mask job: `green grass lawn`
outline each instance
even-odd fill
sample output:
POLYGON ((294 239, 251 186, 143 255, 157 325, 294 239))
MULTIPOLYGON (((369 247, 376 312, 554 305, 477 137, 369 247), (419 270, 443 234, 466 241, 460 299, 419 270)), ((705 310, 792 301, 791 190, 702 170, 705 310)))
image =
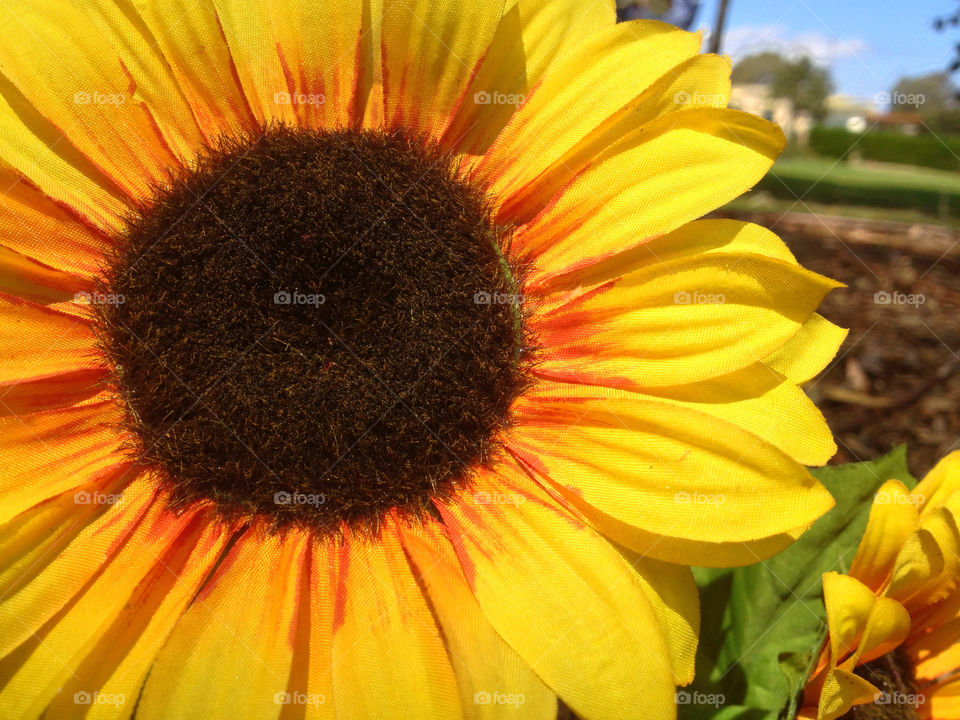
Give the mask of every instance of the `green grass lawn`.
MULTIPOLYGON (((779 201, 794 201, 798 196, 807 205, 827 206, 836 205, 844 208, 843 214, 850 214, 850 208, 862 207, 884 212, 908 213, 932 220, 960 219, 960 173, 903 165, 881 164, 850 164, 823 158, 800 156, 789 156, 779 160, 764 179, 757 186, 757 190, 779 201)), ((801 203, 794 210, 806 211, 801 203)), ((877 213, 871 212, 867 217, 875 217, 877 213)))
POLYGON ((906 165, 880 164, 851 164, 826 158, 788 156, 777 161, 772 170, 777 176, 802 178, 815 181, 821 179, 842 184, 863 187, 900 188, 924 189, 956 193, 960 193, 960 173, 906 165))

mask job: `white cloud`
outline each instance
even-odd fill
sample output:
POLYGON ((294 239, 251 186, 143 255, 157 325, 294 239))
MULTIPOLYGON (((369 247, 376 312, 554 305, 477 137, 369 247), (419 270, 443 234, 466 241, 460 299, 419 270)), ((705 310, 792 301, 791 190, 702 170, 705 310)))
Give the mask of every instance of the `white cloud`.
POLYGON ((830 65, 834 60, 864 53, 868 48, 866 42, 859 38, 841 38, 814 32, 794 33, 782 25, 767 25, 765 26, 743 26, 731 28, 724 33, 722 52, 732 56, 735 61, 747 55, 764 51, 775 51, 790 57, 808 56, 820 65, 830 65))

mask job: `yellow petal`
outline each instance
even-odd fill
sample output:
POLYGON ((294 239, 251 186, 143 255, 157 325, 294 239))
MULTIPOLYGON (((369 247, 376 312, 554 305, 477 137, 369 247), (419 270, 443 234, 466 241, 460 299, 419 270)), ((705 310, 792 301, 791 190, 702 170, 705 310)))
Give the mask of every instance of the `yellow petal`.
POLYGON ((919 518, 916 506, 910 496, 909 491, 900 481, 890 480, 884 484, 876 494, 872 505, 866 530, 848 573, 876 591, 881 590, 893 571, 896 558, 907 538, 916 530, 919 518))
POLYGON ((911 620, 908 611, 897 601, 888 597, 880 597, 872 608, 862 635, 856 655, 858 663, 868 663, 893 651, 905 641, 910 632, 911 620))
POLYGON ((905 541, 896 558, 890 582, 885 594, 904 604, 922 590, 925 585, 940 575, 945 566, 943 553, 935 538, 929 530, 921 528, 915 532, 905 541))
MULTIPOLYGON (((112 567, 109 574, 122 573, 125 564, 132 574, 148 557, 150 562, 156 562, 155 554, 141 552, 152 543, 162 542, 165 528, 173 530, 180 526, 178 520, 158 514, 158 506, 151 480, 141 477, 130 485, 119 499, 81 531, 69 546, 47 564, 34 580, 0 603, 0 657, 5 656, 30 637, 80 593, 90 581, 112 567), (111 563, 118 553, 124 553, 124 560, 118 564, 111 563), (127 541, 135 535, 137 539, 131 547, 127 541), (158 534, 152 540, 148 533, 158 534)), ((107 602, 102 585, 97 595, 100 602, 107 602)))
POLYGON ((855 578, 835 572, 827 572, 822 575, 823 592, 829 631, 832 665, 838 665, 856 650, 871 613, 878 599, 873 591, 855 578))
POLYGON ((517 5, 519 9, 523 28, 523 41, 526 63, 526 76, 530 86, 535 85, 555 62, 594 34, 611 27, 616 23, 616 10, 614 0, 599 0, 585 5, 577 0, 518 0, 517 5))
POLYGON ((507 440, 512 451, 539 474, 548 479, 595 522, 602 531, 633 550, 668 560, 658 554, 656 543, 648 547, 643 536, 625 537, 617 525, 607 526, 602 515, 594 516, 582 505, 591 506, 625 524, 659 536, 715 543, 747 543, 741 550, 748 555, 750 542, 806 527, 833 505, 832 497, 807 471, 780 451, 745 431, 707 415, 626 392, 556 383, 541 383, 516 401, 514 410, 517 423, 507 440))
POLYGON ((243 132, 256 130, 256 120, 234 69, 233 59, 217 13, 212 3, 198 3, 191 0, 129 0, 128 16, 148 41, 149 46, 155 47, 165 60, 202 133, 211 140, 220 134, 236 135, 243 132))
POLYGON ((88 322, 52 308, 0 293, 0 385, 4 385, 89 368, 102 367, 102 363, 97 359, 95 337, 88 322))
POLYGON ((208 718, 277 718, 284 706, 283 693, 287 692, 293 655, 293 639, 302 594, 305 558, 310 540, 308 534, 267 535, 254 527, 239 538, 219 568, 178 623, 154 662, 137 708, 137 717, 146 720, 169 717, 171 708, 188 708, 191 714, 208 718))
MULTIPOLYGON (((213 568, 231 534, 208 517, 194 517, 165 554, 157 553, 151 569, 125 599, 125 586, 115 582, 109 586, 109 594, 125 602, 93 649, 79 662, 69 662, 70 677, 57 694, 46 713, 47 717, 68 717, 77 711, 76 693, 97 695, 98 701, 91 703, 85 719, 115 720, 132 716, 144 681, 158 652, 213 568)), ((89 636, 98 625, 93 621, 105 615, 108 608, 103 604, 91 606, 88 595, 67 618, 57 621, 57 632, 47 635, 44 641, 45 651, 52 652, 60 629, 72 615, 79 627, 71 629, 78 647, 89 647, 89 636)), ((152 548, 141 546, 131 550, 149 561, 152 548)), ((64 654, 51 661, 50 657, 44 658, 44 673, 55 660, 68 662, 68 655, 64 654)), ((99 585, 108 581, 105 576, 98 580, 99 585)), ((130 573, 133 568, 128 566, 123 573, 130 573)), ((71 652, 75 645, 68 639, 71 652)))
MULTIPOLYGON (((138 93, 136 82, 118 55, 109 36, 103 34, 82 6, 68 3, 50 3, 43 0, 25 0, 14 5, 6 4, 0 7, 0 21, 8 30, 0 44, 0 64, 4 74, 47 121, 63 131, 68 141, 125 191, 131 202, 150 192, 150 186, 166 178, 166 169, 176 161, 149 107, 138 93), (31 42, 22 42, 25 35, 31 42)), ((171 82, 162 103, 175 99, 174 87, 171 82)))
POLYGON ((300 595, 301 613, 296 637, 289 689, 291 701, 302 698, 305 702, 290 702, 280 720, 287 720, 291 715, 298 718, 297 711, 303 707, 305 720, 332 720, 335 716, 335 704, 333 700, 332 658, 333 620, 338 599, 342 598, 343 587, 338 596, 335 554, 337 549, 333 540, 324 542, 314 537, 308 557, 309 584, 304 584, 300 595))
MULTIPOLYGON (((918 592, 910 603, 911 608, 930 605, 941 600, 954 590, 957 584, 960 561, 960 537, 953 514, 945 507, 931 508, 927 506, 920 518, 920 527, 929 532, 938 546, 943 562, 943 566, 940 572, 929 580, 918 592)), ((955 496, 955 500, 951 497, 952 504, 960 506, 960 496, 955 496)))
POLYGON ((484 615, 463 575, 450 542, 436 524, 423 527, 401 528, 401 539, 417 576, 426 588, 433 609, 440 624, 463 700, 463 713, 466 720, 498 720, 508 710, 511 717, 527 720, 556 720, 556 695, 546 687, 529 666, 497 633, 484 615))
POLYGON ((645 132, 645 126, 663 116, 697 107, 726 107, 730 86, 730 59, 715 55, 696 55, 674 67, 649 87, 603 121, 582 140, 574 145, 523 187, 504 191, 504 201, 498 211, 499 216, 521 222, 527 221, 548 203, 550 199, 605 150, 627 136, 645 132))
POLYGON ((640 555, 625 548, 617 547, 621 554, 634 569, 657 616, 668 645, 675 684, 686 685, 694 680, 695 661, 700 625, 700 612, 699 593, 692 573, 689 567, 664 562, 640 555))
POLYGON ((0 185, 7 190, 0 197, 0 236, 9 249, 71 276, 78 276, 88 281, 98 274, 98 266, 112 245, 108 237, 83 221, 80 215, 71 212, 58 205, 18 174, 0 166, 0 185))
POLYGON ((747 368, 716 378, 683 385, 648 389, 647 393, 666 402, 675 403, 712 416, 746 430, 784 452, 800 464, 812 466, 825 464, 836 452, 833 436, 820 411, 794 382, 775 372, 761 361, 747 368), (805 428, 803 432, 797 432, 797 427, 805 428))
POLYGON ((770 354, 797 333, 828 292, 838 284, 798 266, 760 256, 720 256, 709 255, 648 266, 598 287, 555 309, 535 316, 530 324, 545 351, 538 375, 573 382, 593 382, 592 378, 604 378, 604 383, 631 387, 671 386, 720 376, 748 367, 770 354))
POLYGON ((497 472, 510 474, 509 479, 491 471, 478 478, 472 494, 439 508, 466 576, 483 611, 498 632, 578 716, 586 720, 623 719, 624 708, 644 707, 644 717, 653 720, 675 717, 674 684, 669 652, 658 619, 633 568, 602 538, 561 507, 538 486, 504 461, 497 472))
POLYGON ((120 448, 121 438, 114 428, 120 420, 120 413, 114 400, 99 400, 72 408, 51 410, 23 416, 9 415, 0 418, 0 522, 4 522, 30 507, 58 494, 79 488, 99 473, 127 462, 120 448))
POLYGON ((960 720, 960 680, 954 680, 943 684, 928 696, 925 711, 929 717, 939 720, 960 720))
POLYGON ((99 231, 117 230, 128 207, 123 191, 78 150, 65 140, 62 132, 48 123, 0 73, 0 128, 4 141, 0 146, 0 178, 16 178, 25 185, 32 186, 51 199, 63 204, 99 231))
POLYGON ((912 492, 917 504, 920 509, 928 507, 933 508, 940 507, 946 504, 947 500, 960 489, 960 451, 954 451, 940 460, 917 485, 912 492))
POLYGON ((373 32, 369 10, 363 3, 321 3, 299 0, 251 5, 240 0, 216 0, 217 13, 242 85, 254 114, 260 122, 274 120, 316 128, 346 127, 360 125, 373 78, 374 45, 380 36, 373 32))
POLYGON ((10 597, 31 582, 93 521, 112 507, 110 503, 93 501, 119 496, 125 487, 137 473, 124 464, 94 475, 77 488, 92 502, 78 502, 76 491, 68 491, 40 502, 0 525, 0 598, 10 597))
POLYGON ((845 714, 853 706, 872 702, 880 691, 867 681, 851 672, 837 668, 829 670, 821 693, 817 720, 835 720, 845 714))
POLYGON ((835 325, 814 312, 793 337, 763 360, 774 370, 798 383, 805 383, 823 370, 834 358, 848 331, 835 325))
POLYGON ((458 108, 441 141, 442 145, 456 152, 484 154, 553 61, 594 33, 611 26, 617 21, 612 0, 601 0, 585 6, 575 0, 520 0, 514 3, 508 2, 489 48, 471 82, 465 101, 458 108))
POLYGON ((534 263, 529 279, 533 284, 606 258, 678 228, 725 203, 752 187, 767 171, 785 144, 781 131, 771 123, 739 111, 715 108, 697 108, 660 117, 606 150, 556 197, 553 203, 514 237, 519 250, 532 256, 534 263))
POLYGON ((338 592, 343 594, 334 617, 332 668, 335 709, 338 720, 403 717, 418 718, 462 718, 460 694, 455 675, 437 625, 420 587, 406 560, 395 528, 385 527, 377 540, 351 539, 338 570, 339 577, 338 592))
MULTIPOLYGON (((675 66, 696 54, 700 45, 700 36, 653 20, 611 25, 587 37, 557 59, 476 167, 477 177, 490 184, 490 191, 512 209, 500 218, 505 221, 524 222, 539 210, 532 203, 525 208, 512 207, 511 196, 520 191, 574 147, 585 140, 599 126, 675 66)), ((605 136, 593 153, 600 153, 610 142, 605 136)))
POLYGON ((408 0, 401 2, 384 4, 381 27, 384 116, 388 127, 402 127, 412 132, 426 132, 439 139, 462 103, 474 101, 472 97, 467 97, 471 77, 477 72, 501 19, 504 2, 476 2, 453 6, 428 0, 408 0))
POLYGON ((741 221, 722 219, 703 219, 690 222, 667 234, 633 246, 604 260, 592 261, 565 273, 553 275, 540 284, 528 284, 524 292, 542 296, 559 295, 583 287, 596 285, 617 279, 634 271, 668 262, 708 255, 716 255, 737 257, 759 255, 797 265, 796 260, 783 241, 775 234, 762 226, 741 221))

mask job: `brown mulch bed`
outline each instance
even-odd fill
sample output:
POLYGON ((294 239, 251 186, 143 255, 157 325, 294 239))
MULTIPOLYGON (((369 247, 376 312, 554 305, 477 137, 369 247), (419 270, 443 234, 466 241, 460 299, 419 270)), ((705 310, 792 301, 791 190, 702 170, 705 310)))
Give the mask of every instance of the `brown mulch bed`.
POLYGON ((872 221, 860 222, 839 218, 793 214, 784 217, 756 215, 745 218, 773 228, 786 241, 802 265, 848 284, 847 288, 833 291, 821 307, 822 315, 851 330, 834 363, 806 389, 823 411, 837 439, 838 451, 833 464, 876 458, 899 444, 908 444, 910 471, 921 477, 943 455, 960 447, 960 236, 942 227, 872 221))

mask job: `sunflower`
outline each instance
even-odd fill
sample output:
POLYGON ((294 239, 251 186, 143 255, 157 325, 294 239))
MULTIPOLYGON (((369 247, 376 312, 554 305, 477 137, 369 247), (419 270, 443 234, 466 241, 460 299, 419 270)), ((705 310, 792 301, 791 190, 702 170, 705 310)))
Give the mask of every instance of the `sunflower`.
POLYGON ((825 573, 822 580, 830 636, 805 691, 806 707, 799 717, 832 720, 841 717, 857 720, 888 718, 907 720, 960 718, 960 535, 957 524, 960 513, 960 452, 955 452, 942 459, 911 492, 897 480, 885 482, 874 499, 866 529, 848 574, 825 573))
POLYGON ((772 123, 728 108, 729 60, 699 53, 700 37, 654 21, 616 24, 613 1, 403 2, 17 0, 0 6, 0 175, 0 333, 0 716, 5 718, 464 717, 553 717, 559 698, 583 718, 674 718, 673 688, 692 679, 700 609, 688 564, 724 566, 754 562, 786 547, 833 503, 803 466, 826 462, 835 446, 820 414, 798 387, 829 362, 845 334, 814 312, 834 282, 801 268, 777 236, 755 224, 698 218, 753 186, 781 151, 785 139, 772 123))

